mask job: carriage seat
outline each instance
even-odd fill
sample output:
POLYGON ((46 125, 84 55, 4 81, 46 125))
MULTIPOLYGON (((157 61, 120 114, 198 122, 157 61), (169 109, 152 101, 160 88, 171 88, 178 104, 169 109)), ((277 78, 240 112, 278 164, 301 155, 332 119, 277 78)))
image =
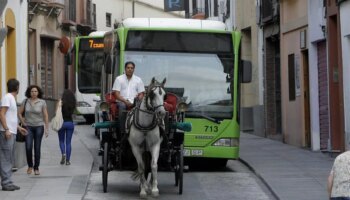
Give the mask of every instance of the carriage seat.
POLYGON ((175 114, 177 105, 178 97, 173 93, 168 92, 166 98, 164 102, 164 106, 165 110, 169 112, 169 114, 175 114))
POLYGON ((105 99, 106 101, 110 107, 110 109, 111 119, 115 119, 116 115, 117 117, 118 112, 118 108, 116 103, 116 99, 113 93, 114 92, 110 92, 106 94, 105 95, 105 99))
MULTIPOLYGON (((110 92, 106 94, 105 95, 105 99, 108 104, 109 104, 110 108, 111 117, 113 117, 110 119, 116 119, 117 116, 118 118, 118 113, 119 113, 118 111, 117 102, 115 97, 113 93, 114 92, 110 92)), ((134 106, 133 107, 129 107, 128 106, 127 111, 130 111, 134 106)))

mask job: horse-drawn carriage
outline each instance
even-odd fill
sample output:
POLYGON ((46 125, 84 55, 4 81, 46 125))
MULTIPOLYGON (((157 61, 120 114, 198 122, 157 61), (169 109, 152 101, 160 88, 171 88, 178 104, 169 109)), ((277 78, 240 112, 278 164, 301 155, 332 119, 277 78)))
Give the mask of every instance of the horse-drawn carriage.
POLYGON ((184 131, 189 131, 191 128, 191 124, 185 123, 184 119, 187 106, 176 94, 164 91, 165 78, 161 84, 153 78, 150 84, 147 88, 145 96, 136 106, 127 112, 118 112, 114 95, 110 93, 106 94, 103 102, 100 103, 100 109, 99 114, 101 121, 94 124, 95 129, 106 130, 100 132, 102 163, 100 169, 102 173, 103 190, 107 193, 107 188, 108 172, 112 170, 130 170, 137 169, 132 177, 140 180, 141 196, 147 196, 148 186, 147 178, 150 173, 150 188, 149 189, 153 196, 157 196, 159 194, 157 186, 157 169, 164 169, 174 172, 175 176, 175 184, 178 188, 179 194, 182 194, 183 186, 183 151, 184 131))

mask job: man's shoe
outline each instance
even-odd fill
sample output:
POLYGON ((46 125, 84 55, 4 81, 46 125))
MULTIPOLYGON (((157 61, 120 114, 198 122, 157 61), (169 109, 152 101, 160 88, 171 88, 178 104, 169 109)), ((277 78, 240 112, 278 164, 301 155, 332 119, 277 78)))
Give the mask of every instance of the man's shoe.
POLYGON ((16 190, 20 190, 20 187, 16 185, 12 184, 14 185, 10 185, 16 190))
POLYGON ((66 165, 70 165, 71 164, 69 160, 67 160, 66 163, 66 165))
POLYGON ((14 186, 13 188, 13 185, 6 185, 8 186, 3 186, 2 189, 4 191, 12 191, 16 190, 14 186))

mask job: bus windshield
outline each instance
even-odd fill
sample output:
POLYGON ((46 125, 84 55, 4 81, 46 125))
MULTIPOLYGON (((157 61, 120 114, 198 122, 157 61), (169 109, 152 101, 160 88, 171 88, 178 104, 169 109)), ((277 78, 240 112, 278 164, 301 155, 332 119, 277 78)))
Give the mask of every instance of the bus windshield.
POLYGON ((233 117, 232 77, 233 60, 231 56, 227 57, 213 53, 187 53, 165 52, 133 51, 125 51, 125 61, 132 61, 136 64, 135 75, 141 77, 145 85, 148 85, 153 77, 160 81, 166 77, 167 81, 165 85, 167 91, 175 93, 186 101, 189 105, 189 111, 185 113, 187 117, 198 118, 208 117, 218 119, 229 119, 233 117))
POLYGON ((78 66, 77 73, 78 77, 78 90, 82 93, 100 93, 101 87, 101 72, 102 66, 104 62, 104 55, 103 51, 79 51, 78 66))

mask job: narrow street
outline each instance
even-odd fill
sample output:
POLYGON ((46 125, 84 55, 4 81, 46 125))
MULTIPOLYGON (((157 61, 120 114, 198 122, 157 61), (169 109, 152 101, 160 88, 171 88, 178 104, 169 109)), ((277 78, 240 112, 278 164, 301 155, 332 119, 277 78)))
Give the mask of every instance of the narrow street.
MULTIPOLYGON (((175 181, 173 172, 159 172, 158 177, 160 196, 156 199, 186 199, 190 200, 197 199, 207 200, 212 199, 274 199, 263 183, 243 164, 236 160, 234 161, 229 161, 226 169, 215 171, 202 170, 194 171, 189 171, 184 174, 184 187, 182 196, 178 194, 178 188, 174 186, 175 181)), ((130 178, 132 171, 112 171, 108 173, 108 192, 103 194, 102 179, 102 172, 98 171, 98 167, 101 162, 101 157, 97 155, 99 145, 99 141, 94 135, 94 130, 90 125, 77 125, 77 135, 83 143, 90 151, 94 158, 94 163, 87 190, 84 199, 88 200, 99 199, 138 199, 139 188, 137 183, 130 178)))

